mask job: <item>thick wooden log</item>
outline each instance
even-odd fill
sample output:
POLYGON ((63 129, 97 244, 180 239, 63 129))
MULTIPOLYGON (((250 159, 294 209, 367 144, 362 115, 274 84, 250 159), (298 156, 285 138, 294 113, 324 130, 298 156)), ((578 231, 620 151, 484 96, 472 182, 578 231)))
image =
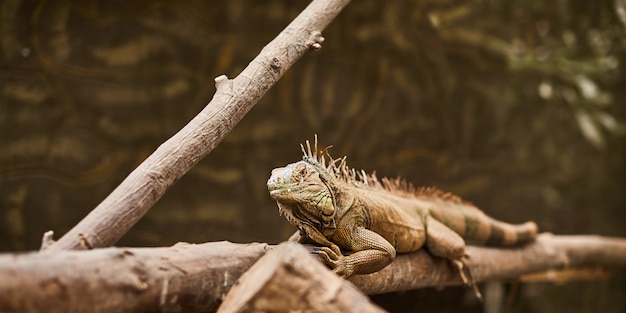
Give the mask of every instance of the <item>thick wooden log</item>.
POLYGON ((270 247, 265 244, 235 244, 227 242, 196 244, 181 243, 168 248, 111 248, 82 251, 47 252, 0 255, 0 312, 163 312, 210 312, 215 310, 237 278, 251 267, 270 247))
MULTIPOLYGON (((48 252, 0 255, 0 312, 172 312, 176 311, 199 312, 215 310, 237 279, 272 247, 265 244, 234 244, 226 242, 200 244, 180 244, 167 248, 112 248, 77 251, 48 252)), ((592 266, 603 267, 626 267, 626 239, 595 236, 556 236, 542 233, 535 241, 525 246, 512 248, 467 247, 467 264, 476 282, 504 279, 515 279, 521 275, 549 270, 592 266)), ((425 251, 421 250, 414 253, 399 255, 393 263, 377 273, 352 277, 348 279, 366 294, 372 294, 463 284, 456 269, 446 260, 434 257, 425 251)), ((292 274, 309 269, 314 272, 303 272, 304 277, 310 276, 314 285, 317 279, 324 281, 337 281, 333 275, 320 264, 309 263, 310 258, 301 257, 301 252, 284 251, 275 256, 281 266, 258 265, 266 271, 294 271, 279 274, 293 282, 269 282, 270 277, 262 276, 263 270, 259 270, 254 279, 264 280, 272 286, 287 286, 292 283, 297 287, 290 287, 289 292, 306 285, 308 280, 292 274)), ((350 299, 357 299, 349 288, 341 284, 334 286, 350 299)), ((236 293, 251 301, 261 301, 259 297, 236 293)), ((340 302, 328 305, 344 305, 340 302)), ((256 290, 250 286, 247 290, 256 290)))
POLYGON ((308 250, 297 244, 288 242, 278 246, 263 257, 247 272, 240 279, 227 295, 217 313, 287 312, 377 312, 385 312, 375 305, 352 284, 332 273, 322 264, 315 259, 308 250))

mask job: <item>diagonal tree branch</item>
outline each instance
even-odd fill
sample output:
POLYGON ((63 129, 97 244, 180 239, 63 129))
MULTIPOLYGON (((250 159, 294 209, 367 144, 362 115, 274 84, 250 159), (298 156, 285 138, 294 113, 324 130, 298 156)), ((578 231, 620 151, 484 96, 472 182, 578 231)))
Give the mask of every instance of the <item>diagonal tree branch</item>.
POLYGON ((213 98, 203 110, 180 131, 164 143, 137 168, 102 202, 71 230, 56 242, 47 241, 43 246, 52 251, 72 249, 105 247, 114 244, 158 201, 168 188, 218 145, 243 117, 295 62, 309 51, 320 48, 324 39, 320 33, 350 1, 348 0, 315 0, 306 8, 273 40, 265 46, 257 57, 234 79, 229 79, 225 76, 220 76, 215 79, 217 89, 213 98))

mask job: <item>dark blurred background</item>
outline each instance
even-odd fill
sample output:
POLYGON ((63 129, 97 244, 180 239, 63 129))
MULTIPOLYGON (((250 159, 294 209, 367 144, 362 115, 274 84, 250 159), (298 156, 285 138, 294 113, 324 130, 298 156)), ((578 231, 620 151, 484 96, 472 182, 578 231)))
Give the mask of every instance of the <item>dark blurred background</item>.
MULTIPOLYGON (((325 31, 323 49, 305 56, 279 81, 223 142, 173 187, 118 244, 126 246, 161 246, 183 241, 281 242, 293 231, 268 196, 265 184, 271 169, 302 158, 298 144, 318 133, 322 146, 333 144, 332 155, 347 156, 351 167, 377 172, 379 176, 402 176, 418 185, 434 185, 462 196, 495 217, 510 222, 537 221, 541 230, 561 234, 595 234, 626 237, 626 1, 452 0, 394 1, 354 0, 325 31)), ((54 230, 58 239, 102 200, 161 143, 174 134, 205 106, 215 92, 213 78, 224 73, 232 78, 307 5, 309 1, 204 1, 0 0, 0 251, 38 250, 43 231, 54 230)), ((626 312, 626 274, 622 268, 607 280, 575 282, 560 286, 544 283, 500 285, 504 312, 626 312)), ((431 289, 374 298, 392 311, 482 312, 482 307, 465 288, 448 288, 442 291, 431 289)))

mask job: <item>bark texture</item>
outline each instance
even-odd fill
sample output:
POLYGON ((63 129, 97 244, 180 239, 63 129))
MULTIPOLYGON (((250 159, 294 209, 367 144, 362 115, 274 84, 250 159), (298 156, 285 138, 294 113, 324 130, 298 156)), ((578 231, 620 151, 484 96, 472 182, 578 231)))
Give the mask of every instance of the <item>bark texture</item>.
POLYGON ((227 242, 217 242, 196 245, 184 243, 165 248, 111 248, 82 251, 41 252, 37 253, 2 255, 0 259, 0 312, 201 312, 214 311, 230 288, 243 273, 270 248, 265 244, 235 244, 227 242))
POLYGON ((234 79, 229 79, 225 76, 219 76, 215 80, 217 90, 213 98, 201 112, 176 134, 164 143, 141 164, 106 198, 80 222, 59 240, 46 245, 48 250, 55 251, 71 249, 106 247, 116 243, 161 197, 168 188, 217 146, 242 118, 296 61, 309 51, 321 48, 323 39, 321 32, 349 2, 349 0, 315 0, 273 40, 265 46, 257 57, 234 79))
MULTIPOLYGON (((466 246, 466 263, 475 282, 515 278, 523 274, 570 267, 598 266, 607 267, 626 267, 626 239, 595 236, 555 236, 551 234, 545 233, 539 235, 537 239, 531 243, 520 247, 508 248, 499 248, 472 246, 466 246)), ((457 269, 444 259, 434 258, 423 249, 415 253, 399 256, 391 265, 376 273, 351 277, 351 281, 367 294, 377 294, 437 286, 461 285, 462 282, 457 269)))
POLYGON ((313 258, 309 251, 295 243, 287 242, 278 246, 263 257, 248 271, 243 275, 227 295, 218 312, 223 313, 270 312, 385 312, 375 305, 352 284, 332 273, 322 264, 313 258))
MULTIPOLYGON (((226 242, 200 244, 180 244, 167 248, 113 248, 79 251, 44 252, 0 255, 0 311, 57 312, 89 312, 208 311, 215 310, 235 281, 271 248, 265 244, 234 244, 226 242)), ((522 247, 510 248, 467 247, 468 265, 476 282, 503 279, 514 279, 523 274, 570 267, 590 266, 609 267, 626 267, 626 239, 594 236, 557 236, 542 234, 534 242, 522 247)), ((334 276, 320 264, 310 263, 311 258, 302 256, 293 245, 287 245, 277 253, 256 266, 248 278, 242 279, 243 290, 234 292, 243 299, 233 301, 223 309, 246 313, 247 308, 236 301, 253 301, 260 308, 268 304, 263 302, 278 296, 289 297, 290 293, 306 295, 307 291, 323 293, 312 298, 325 299, 328 307, 339 308, 346 303, 318 288, 322 285, 337 291, 349 299, 360 299, 345 283, 339 284, 334 276)), ((435 287, 462 284, 456 269, 446 260, 433 257, 423 250, 414 253, 399 255, 393 263, 377 273, 353 277, 349 280, 366 294, 394 292, 425 287, 435 287)), ((359 302, 364 311, 368 306, 359 302)), ((312 303, 311 310, 319 309, 312 303)))

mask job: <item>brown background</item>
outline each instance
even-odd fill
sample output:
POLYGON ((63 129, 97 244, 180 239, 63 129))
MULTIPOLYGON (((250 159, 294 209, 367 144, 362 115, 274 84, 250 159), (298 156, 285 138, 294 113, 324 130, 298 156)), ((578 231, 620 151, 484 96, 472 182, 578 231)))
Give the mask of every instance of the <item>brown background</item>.
MULTIPOLYGON (((625 29, 612 1, 440 1, 383 1, 363 0, 352 3, 325 32, 324 48, 300 60, 207 158, 181 179, 119 244, 130 246, 160 246, 182 241, 282 242, 292 231, 268 196, 265 184, 271 169, 300 159, 299 143, 318 134, 322 145, 333 145, 333 156, 348 156, 349 165, 386 176, 403 176, 418 185, 435 185, 473 202, 489 214, 512 223, 535 219, 542 230, 562 234, 600 234, 608 236, 626 236, 626 144, 624 140, 626 113, 626 60, 625 29)), ((138 164, 200 111, 214 93, 213 78, 223 73, 233 78, 306 5, 308 1, 32 1, 5 0, 0 3, 0 251, 37 250, 43 232, 52 229, 59 237, 97 205, 138 164)), ((561 287, 548 284, 506 285, 506 309, 512 312, 551 312, 557 310, 584 312, 626 312, 626 275, 619 269, 609 281, 572 283, 561 287)), ((426 289, 403 296, 377 297, 395 311, 425 310, 454 311, 462 307, 480 312, 480 307, 465 290, 452 288, 442 292, 426 289)))

